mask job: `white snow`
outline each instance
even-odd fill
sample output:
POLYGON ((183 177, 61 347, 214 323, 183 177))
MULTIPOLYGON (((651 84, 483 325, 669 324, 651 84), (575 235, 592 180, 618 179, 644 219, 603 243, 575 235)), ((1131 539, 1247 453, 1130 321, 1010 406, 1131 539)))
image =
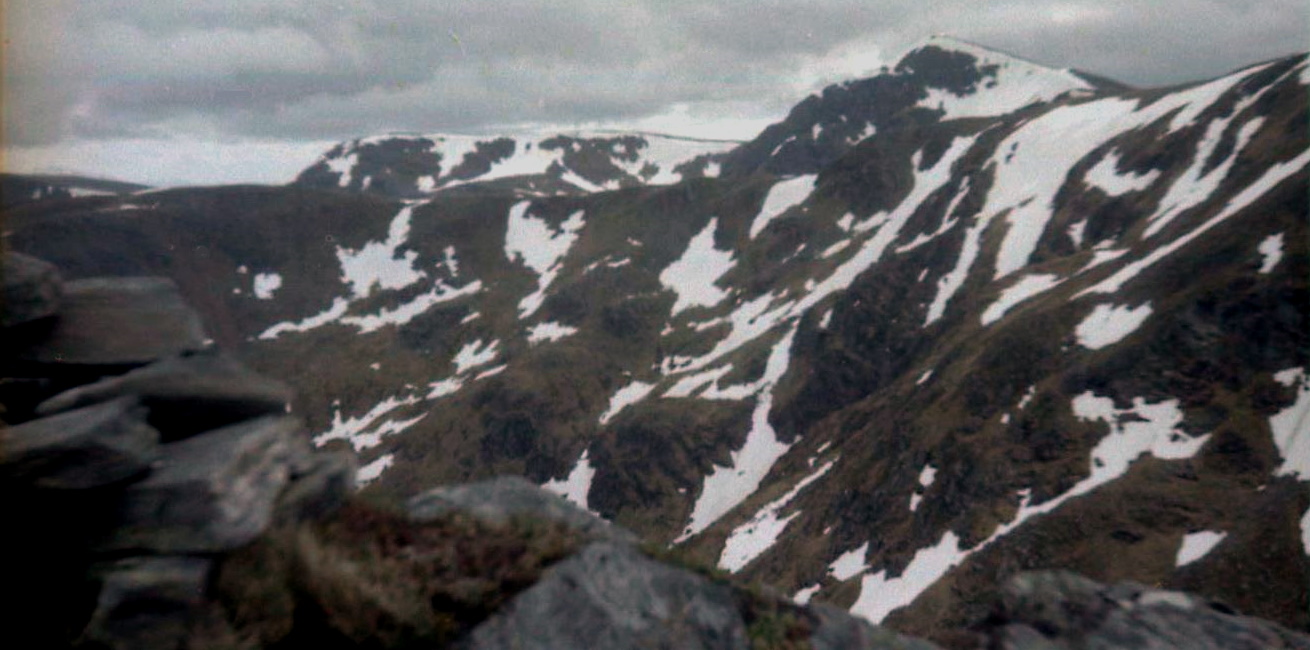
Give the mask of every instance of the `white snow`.
POLYGON ((1154 249, 1150 254, 1125 266, 1101 282, 1079 293, 1075 298, 1090 293, 1113 293, 1118 291, 1124 284, 1161 259, 1169 255, 1248 206, 1269 191, 1310 163, 1310 151, 1306 151, 1291 160, 1269 167, 1258 180, 1245 188, 1227 203, 1222 211, 1197 228, 1167 244, 1154 249))
POLYGON ((958 536, 948 531, 935 546, 920 549, 898 578, 888 578, 886 569, 862 578, 860 594, 850 611, 875 623, 880 623, 891 611, 908 604, 967 556, 967 552, 960 550, 958 536))
POLYGON ((1093 256, 1091 260, 1078 271, 1077 276, 1105 263, 1117 259, 1127 253, 1129 249, 1104 249, 1093 251, 1093 256))
POLYGON ((557 230, 544 220, 527 215, 531 201, 522 201, 512 206, 507 221, 507 229, 504 248, 506 256, 510 261, 520 260, 538 275, 537 291, 523 298, 519 304, 520 318, 532 316, 545 300, 545 294, 559 272, 564 258, 575 241, 584 224, 584 214, 581 210, 573 213, 557 230))
POLYGON ((829 565, 829 573, 841 582, 847 580, 866 571, 868 567, 865 560, 869 549, 869 542, 867 542, 855 549, 846 552, 841 555, 829 565))
POLYGON ((566 478, 561 480, 552 480, 542 485, 542 488, 560 495, 569 501, 584 509, 590 510, 588 503, 588 496, 596 470, 591 466, 589 458, 589 450, 584 450, 574 467, 566 478))
POLYGON ((398 257, 399 248, 405 244, 408 238, 412 214, 415 204, 409 202, 395 216, 390 225, 387 240, 380 242, 369 242, 357 251, 341 247, 337 248, 336 254, 342 269, 342 281, 350 285, 352 294, 355 299, 367 298, 377 286, 385 290, 397 290, 412 285, 427 275, 412 267, 418 253, 411 250, 398 257))
POLYGON ((1117 151, 1110 151, 1096 165, 1086 172, 1084 179, 1086 183, 1101 190, 1107 195, 1113 197, 1120 196, 1127 193, 1141 191, 1152 185, 1160 176, 1159 170, 1154 170, 1144 173, 1119 174, 1118 168, 1121 160, 1117 151))
POLYGON ((819 324, 819 328, 823 330, 827 330, 830 326, 833 314, 835 310, 834 308, 829 308, 823 315, 819 324))
POLYGON ((928 88, 928 96, 919 102, 919 107, 944 110, 943 120, 970 117, 981 117, 1005 114, 1036 102, 1048 102, 1065 92, 1093 89, 1088 83, 1070 71, 1049 68, 967 43, 954 38, 938 36, 929 40, 926 44, 969 54, 977 58, 977 67, 996 66, 995 79, 986 79, 984 83, 995 82, 994 86, 976 88, 973 92, 961 95, 939 88, 928 88))
POLYGON ((331 428, 327 431, 316 435, 312 439, 314 444, 321 446, 332 440, 340 439, 349 441, 356 452, 377 446, 383 437, 399 433, 426 417, 426 413, 408 420, 393 420, 381 421, 384 416, 401 407, 417 403, 419 399, 412 397, 401 399, 393 396, 377 404, 365 414, 357 417, 343 418, 339 408, 334 410, 331 428))
POLYGON ((1176 399, 1149 404, 1142 398, 1135 398, 1131 409, 1117 410, 1112 399, 1086 392, 1074 398, 1073 409, 1075 416, 1084 421, 1103 421, 1110 425, 1111 432, 1092 449, 1092 474, 1060 497, 1073 493, 1080 494, 1123 475, 1133 461, 1142 454, 1149 453, 1162 460, 1192 458, 1209 439, 1209 434, 1193 438, 1179 430, 1183 416, 1176 399))
POLYGON ((799 510, 783 517, 779 513, 804 489, 827 473, 834 465, 836 461, 830 461, 801 480, 787 493, 766 505, 749 520, 733 530, 726 541, 718 562, 718 567, 733 573, 738 572, 748 564, 771 548, 792 520, 801 514, 799 510))
POLYGON ((798 590, 793 596, 792 601, 799 605, 805 605, 809 603, 813 596, 817 594, 822 588, 820 584, 815 584, 798 590))
POLYGON ((922 385, 928 381, 932 376, 934 371, 930 369, 921 374, 916 380, 915 385, 917 386, 922 385))
POLYGON ((466 324, 481 317, 481 313, 476 311, 468 314, 468 315, 461 319, 460 324, 466 324))
POLYGON ((1171 185, 1168 192, 1159 202, 1160 208, 1148 218, 1148 225, 1143 234, 1144 238, 1154 236, 1185 211, 1197 206, 1209 199, 1224 180, 1240 152, 1252 135, 1263 123, 1263 118, 1256 118, 1244 124, 1239 132, 1238 142, 1233 151, 1218 167, 1206 170, 1205 165, 1220 142, 1229 120, 1214 120, 1209 124, 1205 135, 1199 143, 1191 165, 1186 172, 1171 185))
POLYGON ((1087 223, 1087 219, 1082 219, 1070 225, 1067 230, 1068 234, 1076 249, 1082 249, 1087 223))
POLYGON ((352 153, 331 159, 323 158, 321 160, 326 164, 330 171, 340 174, 339 187, 345 188, 349 186, 351 182, 354 167, 357 162, 357 155, 352 153))
POLYGON ((1261 274, 1268 274, 1276 267, 1283 257, 1284 233, 1278 233, 1265 238, 1259 245, 1257 250, 1263 256, 1261 267, 1258 272, 1261 274))
POLYGON ((714 284, 735 265, 732 252, 717 250, 714 245, 714 234, 717 228, 716 216, 692 239, 681 257, 663 270, 659 276, 661 284, 675 292, 677 298, 670 315, 675 315, 688 308, 696 306, 711 306, 719 304, 729 293, 714 284))
POLYGON ((576 333, 578 329, 574 327, 555 322, 542 322, 530 328, 529 333, 528 340, 530 344, 534 344, 544 342, 555 342, 572 335, 576 333))
POLYGON ((1036 386, 1034 385, 1029 387, 1016 407, 1020 410, 1024 410, 1036 395, 1036 386))
POLYGON ((708 384, 715 382, 727 374, 732 370, 732 363, 727 365, 693 374, 682 378, 661 395, 666 398, 682 398, 691 397, 694 393, 708 384))
POLYGON ((753 240, 773 220, 792 207, 805 201, 810 195, 814 189, 817 178, 816 174, 795 177, 775 183, 770 189, 759 213, 753 221, 748 235, 753 240))
POLYGON ((1307 510, 1300 521, 1300 528, 1303 545, 1306 555, 1310 555, 1310 508, 1307 508, 1307 510))
POLYGON ((926 464, 921 471, 919 478, 919 484, 925 488, 930 487, 935 481, 935 477, 937 473, 937 469, 930 464, 926 464))
POLYGON ((425 399, 435 399, 452 394, 460 390, 463 386, 463 381, 457 377, 451 377, 440 381, 429 384, 430 391, 425 399))
POLYGON ((383 471, 390 467, 394 464, 394 454, 389 453, 381 456, 373 461, 358 468, 355 475, 357 486, 361 487, 379 478, 383 471))
POLYGON ((820 257, 822 259, 827 259, 839 253, 849 247, 854 242, 850 239, 843 239, 836 242, 821 252, 820 257))
POLYGON ((913 250, 939 237, 949 231, 958 223, 958 219, 952 217, 962 200, 969 194, 970 188, 969 180, 966 179, 946 209, 943 213, 943 221, 933 233, 922 233, 909 243, 896 248, 896 253, 902 253, 913 250))
POLYGON ((1175 560, 1175 566, 1180 567, 1198 560, 1206 555, 1228 535, 1224 532, 1214 531, 1202 531, 1193 533, 1185 534, 1175 560))
POLYGON ((1153 313, 1149 301, 1135 308, 1130 308, 1124 305, 1114 306, 1107 304, 1098 304, 1089 315, 1076 326, 1075 332, 1079 344, 1089 349, 1100 349, 1116 343, 1125 338, 1138 328, 1153 313))
POLYGON ((285 321, 271 326, 257 336, 261 340, 271 340, 286 332, 304 332, 338 320, 345 314, 349 306, 349 301, 344 298, 336 298, 327 310, 298 322, 285 321))
POLYGON ((752 494, 774 464, 791 446, 778 440, 768 418, 773 402, 773 388, 786 372, 790 361, 790 351, 796 332, 794 327, 774 346, 767 361, 764 375, 760 381, 761 387, 752 416, 752 425, 743 448, 731 453, 731 467, 715 466, 710 475, 706 476, 699 497, 694 505, 689 524, 675 543, 679 543, 702 531, 752 494))
POLYGON ((484 343, 483 338, 463 345, 452 361, 456 366, 456 374, 462 374, 469 369, 489 364, 497 357, 499 341, 494 340, 489 343, 484 343))
POLYGON ((619 390, 610 398, 608 409, 599 417, 599 424, 604 425, 625 408, 642 400, 654 389, 655 385, 639 381, 634 381, 619 390))
POLYGON ((1274 378, 1285 386, 1296 388, 1295 402, 1269 418, 1270 426, 1274 441, 1283 460, 1276 474, 1298 476, 1302 480, 1310 480, 1310 373, 1305 369, 1292 368, 1275 374, 1274 378))
POLYGON ((339 319, 341 323, 358 327, 361 333, 368 333, 376 331, 387 325, 402 325, 409 322, 435 305, 478 293, 482 290, 482 282, 476 280, 462 287, 452 288, 440 280, 436 280, 432 289, 394 308, 383 307, 378 313, 359 316, 345 316, 339 319))
POLYGON ((508 364, 503 364, 478 373, 473 379, 474 382, 499 374, 508 368, 508 364))
POLYGON ((848 212, 841 217, 835 224, 842 230, 846 232, 850 232, 856 219, 854 214, 848 212))
POLYGON ((980 320, 985 327, 998 320, 1013 307, 1021 302, 1044 292, 1059 285, 1062 281, 1057 275, 1047 274, 1034 274, 1025 276, 1002 292, 995 302, 984 311, 980 320))
POLYGON ((255 276, 253 280, 253 291, 256 297, 263 300, 272 299, 274 292, 282 286, 282 277, 276 273, 260 273, 255 276))

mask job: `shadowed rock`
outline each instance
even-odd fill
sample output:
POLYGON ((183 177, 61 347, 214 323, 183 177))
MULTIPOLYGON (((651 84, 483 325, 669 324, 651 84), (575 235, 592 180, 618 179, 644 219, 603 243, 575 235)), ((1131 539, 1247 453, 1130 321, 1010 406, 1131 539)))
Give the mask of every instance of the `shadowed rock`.
POLYGON ((579 554, 555 566, 541 581, 515 598, 501 612, 473 631, 463 647, 468 649, 517 648, 521 650, 592 648, 624 649, 628 648, 733 649, 750 647, 745 624, 735 605, 731 588, 710 581, 692 572, 657 563, 628 545, 600 542, 583 549, 579 554))
POLYGON ((63 489, 84 489, 114 484, 145 473, 159 454, 159 433, 146 422, 146 409, 133 397, 123 397, 106 403, 28 422, 0 432, 0 476, 20 483, 42 488, 63 489))
POLYGON ((505 523, 516 517, 534 517, 563 523, 590 537, 634 544, 637 540, 636 535, 625 529, 611 524, 579 508, 556 494, 545 490, 518 476, 504 476, 477 483, 437 488, 410 498, 407 507, 410 516, 418 520, 432 519, 453 511, 462 511, 493 523, 505 523))
POLYGON ((198 315, 185 303, 173 281, 164 278, 138 277, 134 278, 99 278, 66 282, 63 302, 51 331, 17 354, 20 360, 59 367, 78 366, 130 367, 143 365, 168 356, 203 349, 205 337, 198 315))
POLYGON ((185 634, 191 618, 203 601, 211 560, 185 557, 130 558, 107 567, 95 612, 84 634, 84 639, 94 646, 116 649, 148 650, 177 648, 185 634))
POLYGON ((278 497, 290 477, 289 459, 292 438, 300 428, 299 420, 289 417, 266 417, 211 432, 206 435, 163 446, 163 456, 150 476, 126 490, 121 515, 121 523, 104 548, 108 551, 136 550, 157 553, 207 553, 233 549, 252 541, 269 526, 278 497))
POLYGON ((150 421, 169 439, 175 440, 258 416, 283 413, 293 397, 293 391, 286 385, 253 372, 228 356, 216 354, 198 354, 189 356, 170 358, 116 377, 109 378, 64 392, 40 404, 37 409, 37 414, 50 414, 130 394, 138 395, 150 410, 150 421))
POLYGON ((275 517, 279 521, 294 521, 317 518, 329 514, 343 504, 354 490, 355 484, 356 460, 354 454, 347 452, 322 452, 309 455, 301 468, 296 468, 293 464, 291 481, 277 501, 275 517))
POLYGON ((1310 650, 1310 637, 1259 619, 1236 615, 1224 607, 1183 592, 1159 590, 1132 583, 1105 586, 1067 571, 1025 573, 1014 578, 1005 586, 992 635, 993 647, 1008 650, 1034 650, 1088 648, 1227 650, 1286 648, 1310 650))
POLYGON ((823 604, 816 604, 809 607, 809 611, 817 617, 818 625, 808 641, 815 650, 938 650, 938 646, 929 642, 900 635, 889 629, 876 626, 863 619, 852 616, 848 612, 823 604))
POLYGON ((5 254, 3 266, 3 300, 0 304, 0 326, 7 327, 52 316, 59 310, 62 293, 62 280, 56 267, 42 260, 22 254, 10 252, 5 254))

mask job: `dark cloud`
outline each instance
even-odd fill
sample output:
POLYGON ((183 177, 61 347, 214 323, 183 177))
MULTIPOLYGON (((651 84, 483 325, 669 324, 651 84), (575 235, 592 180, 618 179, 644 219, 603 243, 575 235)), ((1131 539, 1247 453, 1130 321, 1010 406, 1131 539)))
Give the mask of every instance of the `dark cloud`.
POLYGON ((1303 49, 1310 33, 1303 0, 1138 2, 1129 0, 979 3, 956 1, 655 0, 619 2, 584 0, 565 4, 540 0, 390 0, 240 0, 184 2, 180 0, 46 0, 8 4, 5 135, 9 145, 47 144, 62 139, 184 133, 188 130, 224 137, 340 138, 382 130, 475 131, 523 122, 570 123, 635 119, 682 105, 757 107, 759 112, 784 111, 816 83, 859 72, 834 56, 874 48, 886 59, 931 33, 947 32, 1056 66, 1077 67, 1136 84, 1157 85, 1213 77, 1237 66, 1303 49))

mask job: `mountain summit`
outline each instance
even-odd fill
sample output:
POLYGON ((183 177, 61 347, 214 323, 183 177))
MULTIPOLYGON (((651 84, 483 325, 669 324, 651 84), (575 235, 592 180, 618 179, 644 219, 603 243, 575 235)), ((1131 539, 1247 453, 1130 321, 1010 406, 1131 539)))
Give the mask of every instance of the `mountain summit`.
POLYGON ((34 203, 10 215, 10 245, 54 262, 69 275, 170 275, 200 310, 217 342, 260 371, 295 385, 317 444, 358 452, 365 491, 404 498, 438 484, 517 473, 641 534, 732 572, 775 584, 799 601, 822 600, 911 633, 937 635, 986 620, 1003 578, 1024 570, 1057 568, 1198 593, 1300 630, 1310 629, 1310 111, 1305 54, 1254 65, 1204 83, 1165 89, 1128 89, 947 39, 933 39, 878 76, 836 85, 805 99, 751 142, 698 153, 719 164, 672 178, 655 148, 575 138, 550 145, 546 171, 490 178, 529 149, 459 140, 362 140, 334 149, 290 187, 191 189, 34 203), (624 175, 589 176, 578 156, 590 150, 624 175), (660 170, 642 183, 645 154, 660 170))

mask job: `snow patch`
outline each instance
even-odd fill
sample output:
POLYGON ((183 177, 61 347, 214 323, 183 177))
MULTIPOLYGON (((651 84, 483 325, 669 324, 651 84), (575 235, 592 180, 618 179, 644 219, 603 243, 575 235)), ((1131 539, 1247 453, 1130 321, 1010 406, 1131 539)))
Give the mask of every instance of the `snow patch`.
POLYGON ((377 404, 365 414, 357 417, 343 418, 339 407, 334 410, 332 423, 330 429, 313 437, 313 443, 317 446, 321 446, 332 440, 347 440, 356 452, 377 446, 383 437, 399 433, 424 418, 426 413, 405 421, 390 420, 385 422, 380 422, 384 416, 401 407, 417 403, 418 399, 411 397, 400 399, 393 396, 377 404))
POLYGON ((599 424, 604 425, 625 408, 642 400, 652 391, 655 385, 639 381, 634 381, 620 389, 611 397, 607 410, 599 417, 599 424))
POLYGON ((260 273, 255 276, 253 280, 253 292, 258 299, 267 300, 272 299, 274 292, 282 286, 282 277, 276 273, 260 273))
POLYGON ((1268 274, 1276 267, 1283 257, 1284 235, 1282 232, 1265 238, 1259 245, 1257 250, 1263 256, 1261 267, 1258 272, 1261 274, 1268 274))
POLYGON ((869 549, 869 542, 866 541, 863 545, 842 554, 831 563, 828 568, 830 574, 839 581, 847 580, 866 571, 868 567, 865 559, 869 549))
POLYGON ((1186 534, 1176 556, 1175 566, 1180 567, 1195 562, 1206 555, 1227 536, 1227 533, 1216 531, 1202 531, 1186 534))
POLYGON ((499 341, 495 340, 486 344, 481 338, 463 346, 452 360, 456 367, 456 374, 462 374, 467 370, 489 364, 496 358, 499 341))
POLYGON ((531 201, 522 201, 512 206, 508 217, 504 250, 507 258, 511 261, 519 260, 538 275, 536 292, 525 297, 519 303, 520 318, 532 316, 544 301, 546 292, 562 267, 562 261, 575 241, 584 224, 584 211, 576 211, 556 230, 543 219, 530 217, 527 213, 531 205, 531 201))
POLYGON ((862 578, 859 597, 849 610, 854 614, 861 616, 876 624, 881 622, 891 611, 911 603, 915 598, 963 560, 968 554, 959 548, 959 539, 954 532, 947 531, 936 546, 920 549, 898 578, 888 578, 886 569, 862 578))
POLYGON ((415 204, 411 203, 404 206, 391 221, 387 239, 381 242, 369 242, 356 251, 338 246, 336 252, 342 271, 342 281, 348 284, 355 299, 367 298, 377 286, 384 290, 399 290, 416 283, 427 274, 412 267, 418 253, 412 250, 398 257, 399 249, 408 239, 412 214, 415 204))
POLYGON ((749 233, 750 239, 754 239, 773 220, 792 207, 801 203, 807 199, 814 190, 817 174, 812 174, 797 177, 777 182, 770 188, 760 212, 753 221, 749 233))
POLYGON ((732 252, 719 250, 714 247, 714 234, 717 228, 717 217, 711 219, 704 229, 693 238, 681 257, 663 270, 659 276, 661 284, 675 292, 677 298, 670 315, 675 315, 688 308, 696 306, 715 306, 727 297, 728 293, 714 284, 735 265, 732 252))
POLYGON ((1086 183, 1101 190, 1110 197, 1116 197, 1131 192, 1139 192, 1151 186, 1160 176, 1159 170, 1154 170, 1144 173, 1138 173, 1120 174, 1118 170, 1120 162, 1119 153, 1112 151, 1104 156, 1096 165, 1086 172, 1084 179, 1086 183))
POLYGON ((588 496, 596 470, 590 463, 589 456, 589 450, 584 450, 573 468, 565 479, 559 480, 552 480, 542 485, 543 489, 556 493, 579 507, 590 511, 588 504, 588 496))
POLYGON ((1105 304, 1098 304, 1089 315, 1076 326, 1075 332, 1079 344, 1091 350, 1100 349, 1119 342, 1138 328, 1152 313, 1149 301, 1135 308, 1105 304))
POLYGON ((1292 368, 1273 375, 1275 380, 1287 387, 1295 387, 1296 395, 1293 403, 1276 414, 1270 417, 1270 426, 1274 441, 1284 461, 1276 472, 1279 476, 1288 475, 1297 476, 1302 480, 1310 480, 1310 373, 1305 369, 1292 368))
POLYGON ((362 487, 376 480, 383 472, 394 464, 394 454, 389 453, 383 455, 371 462, 359 467, 355 474, 356 484, 358 487, 362 487))
POLYGON ((530 327, 528 339, 530 344, 535 344, 543 342, 555 342, 574 334, 579 330, 575 327, 569 326, 554 322, 544 322, 530 327))
POLYGON ((985 310, 980 318, 984 327, 998 320, 1013 307, 1021 302, 1044 292, 1059 285, 1062 281, 1057 275, 1047 274, 1027 275, 1003 291, 996 301, 985 310))
POLYGON ((771 548, 792 520, 801 514, 799 510, 784 517, 779 514, 800 492, 827 473, 834 465, 835 461, 829 461, 816 471, 802 479, 787 493, 766 505, 748 521, 734 529, 726 541, 718 563, 719 567, 733 573, 738 572, 748 564, 771 548))

